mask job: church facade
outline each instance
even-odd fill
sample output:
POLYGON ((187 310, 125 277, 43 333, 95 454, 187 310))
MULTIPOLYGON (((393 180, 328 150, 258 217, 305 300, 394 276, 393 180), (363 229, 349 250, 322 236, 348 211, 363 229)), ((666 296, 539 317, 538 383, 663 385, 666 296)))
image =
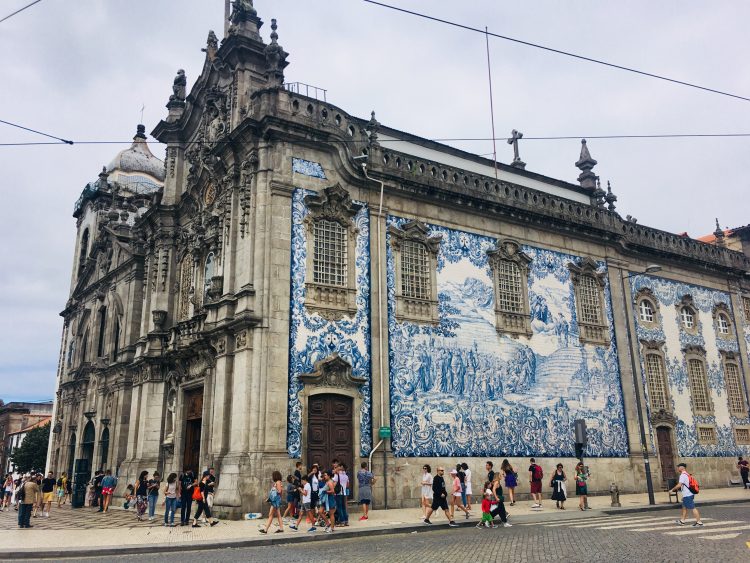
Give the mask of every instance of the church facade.
POLYGON ((374 116, 362 120, 283 81, 287 55, 279 44, 274 20, 268 45, 260 37, 261 22, 251 1, 235 1, 228 33, 221 42, 210 32, 203 71, 188 93, 183 71, 175 79, 166 117, 151 134, 167 148, 163 163, 150 152, 141 125, 131 147, 121 152, 83 192, 74 210, 78 232, 70 298, 66 305, 49 460, 53 471, 110 468, 119 475, 122 488, 142 471, 216 468, 219 478, 215 503, 221 514, 235 517, 262 506, 271 472, 338 458, 354 468, 369 460, 380 479, 375 488, 376 505, 409 506, 418 503, 421 465, 468 463, 479 476, 486 460, 510 459, 522 474, 531 455, 549 472, 558 461, 573 469, 575 452, 574 421, 585 420, 592 491, 605 491, 614 481, 622 491, 645 491, 643 448, 648 449, 656 491, 661 490, 680 461, 687 461, 704 486, 726 486, 738 455, 750 455, 748 400, 750 331, 750 257, 725 245, 719 229, 713 245, 648 227, 617 214, 613 192, 601 188, 587 144, 582 143, 577 184, 534 174, 518 158, 507 166, 379 124, 374 116))

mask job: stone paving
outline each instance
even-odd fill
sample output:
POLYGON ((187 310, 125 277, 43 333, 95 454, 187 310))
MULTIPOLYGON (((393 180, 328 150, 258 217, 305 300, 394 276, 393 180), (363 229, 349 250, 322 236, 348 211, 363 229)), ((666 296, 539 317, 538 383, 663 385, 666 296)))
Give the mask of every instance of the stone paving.
MULTIPOLYGON (((239 542, 256 541, 261 544, 270 539, 292 538, 301 540, 318 539, 323 533, 294 532, 286 528, 284 534, 271 534, 268 538, 258 532, 258 525, 266 520, 236 521, 223 521, 215 527, 203 526, 199 528, 184 527, 166 528, 162 526, 163 516, 158 510, 155 522, 137 522, 133 508, 128 511, 114 507, 106 515, 89 508, 72 510, 66 505, 59 509, 53 505, 51 518, 32 518, 33 530, 21 530, 17 528, 17 515, 16 511, 0 512, 0 557, 34 546, 36 550, 112 547, 126 547, 163 544, 170 545, 180 544, 189 549, 192 544, 208 542, 230 546, 239 542)), ((526 500, 508 508, 514 528, 523 523, 589 519, 593 522, 608 515, 604 511, 611 511, 609 497, 594 497, 589 500, 593 510, 582 513, 577 510, 576 500, 571 498, 565 511, 556 510, 553 503, 547 500, 542 511, 532 510, 526 500)), ((353 513, 350 527, 337 529, 335 535, 344 538, 364 533, 386 533, 396 528, 406 529, 420 526, 421 511, 415 507, 410 509, 372 510, 370 520, 363 522, 358 521, 358 513, 353 513)), ((735 488, 701 490, 699 503, 750 500, 750 491, 735 488)), ((646 495, 622 495, 622 510, 647 508, 646 495)), ((447 528, 445 518, 441 513, 432 516, 434 528, 447 528)), ((667 499, 666 493, 658 493, 657 500, 665 506, 667 499)), ((672 511, 657 511, 656 517, 672 516, 672 511)), ((480 514, 477 506, 470 522, 475 522, 480 514)))

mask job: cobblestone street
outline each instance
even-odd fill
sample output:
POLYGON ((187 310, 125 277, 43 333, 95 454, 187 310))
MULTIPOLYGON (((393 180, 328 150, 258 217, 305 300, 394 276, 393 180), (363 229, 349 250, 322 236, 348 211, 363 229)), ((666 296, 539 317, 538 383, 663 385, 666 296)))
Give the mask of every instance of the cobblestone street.
POLYGON ((371 562, 418 561, 511 561, 516 562, 549 561, 581 562, 602 561, 629 561, 672 562, 718 560, 724 563, 750 560, 750 517, 747 504, 703 507, 704 527, 678 526, 673 521, 680 514, 676 511, 658 511, 650 513, 634 513, 611 516, 580 517, 567 514, 541 522, 519 522, 511 528, 477 529, 472 526, 452 530, 437 520, 432 529, 404 535, 389 535, 265 547, 203 551, 185 551, 175 545, 175 552, 121 557, 125 561, 282 561, 286 562, 329 561, 366 561, 371 562))

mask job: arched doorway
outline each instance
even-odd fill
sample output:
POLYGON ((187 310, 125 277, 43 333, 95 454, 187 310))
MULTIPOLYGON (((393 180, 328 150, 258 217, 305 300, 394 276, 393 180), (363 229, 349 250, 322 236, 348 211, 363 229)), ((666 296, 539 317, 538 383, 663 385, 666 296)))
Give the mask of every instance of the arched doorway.
POLYGON ((93 471, 93 464, 94 460, 93 458, 95 442, 95 428, 93 422, 89 421, 84 428, 84 430, 81 447, 81 459, 87 460, 88 462, 87 466, 90 472, 93 471))
POLYGON ((663 484, 667 486, 671 480, 676 479, 676 473, 672 435, 672 429, 667 426, 660 426, 656 428, 657 444, 663 484))
POLYGON ((110 433, 108 428, 105 428, 102 433, 100 441, 100 450, 101 454, 100 463, 100 468, 106 471, 108 464, 109 442, 110 433))
POLYGON ((72 479, 74 463, 75 458, 76 442, 76 435, 74 431, 70 436, 69 445, 68 458, 67 475, 69 479, 72 479))
POLYGON ((353 399, 347 396, 334 394, 319 394, 308 397, 307 466, 317 463, 321 468, 329 468, 331 461, 335 458, 346 465, 351 470, 353 466, 354 439, 353 432, 353 399))

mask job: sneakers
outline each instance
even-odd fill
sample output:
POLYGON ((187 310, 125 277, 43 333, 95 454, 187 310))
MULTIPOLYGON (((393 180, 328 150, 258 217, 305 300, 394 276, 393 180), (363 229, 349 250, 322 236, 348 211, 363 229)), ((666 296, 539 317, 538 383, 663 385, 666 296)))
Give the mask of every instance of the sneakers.
POLYGON ((266 533, 267 535, 267 531, 263 528, 259 529, 259 531, 260 533, 265 535, 266 533))
POLYGON ((536 504, 532 504, 531 507, 532 509, 537 508, 541 508, 541 505, 538 503, 534 503, 536 504))
POLYGON ((687 525, 686 524, 686 523, 680 519, 676 519, 678 520, 675 520, 675 523, 681 526, 687 525))
POLYGON ((327 534, 333 533, 333 531, 330 527, 326 527, 325 529, 325 533, 329 533, 327 534))
POLYGON ((448 524, 449 527, 458 527, 458 525, 455 521, 451 520, 448 524))
POLYGON ((465 519, 469 519, 471 515, 470 512, 466 512, 465 515, 465 519))
POLYGON ((427 518, 423 518, 422 522, 426 525, 430 525, 433 523, 427 518))
POLYGON ((697 521, 691 526, 694 527, 702 527, 703 525, 703 523, 699 521, 697 521))
POLYGON ((501 525, 504 527, 512 527, 512 523, 511 525, 509 522, 505 522, 501 525))
POLYGON ((361 521, 367 520, 368 518, 368 517, 363 515, 358 519, 361 521))
POLYGON ((481 522, 480 522, 474 527, 478 528, 482 528, 483 527, 483 523, 481 522))
POLYGON ((293 524, 289 524, 288 528, 289 527, 292 530, 297 531, 298 529, 298 527, 297 526, 293 524))
POLYGON ((213 520, 210 524, 211 528, 212 527, 218 524, 219 522, 219 520, 213 520))
POLYGON ((314 525, 307 530, 308 533, 314 533, 317 529, 314 525))

